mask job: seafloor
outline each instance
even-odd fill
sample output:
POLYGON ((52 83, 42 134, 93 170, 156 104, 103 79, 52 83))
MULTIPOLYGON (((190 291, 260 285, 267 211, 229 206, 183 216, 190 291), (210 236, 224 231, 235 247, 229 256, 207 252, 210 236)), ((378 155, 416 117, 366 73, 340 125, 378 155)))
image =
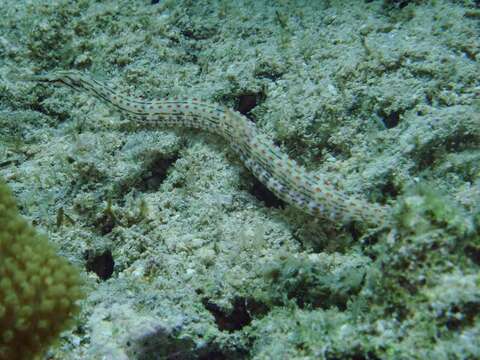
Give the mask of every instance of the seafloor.
POLYGON ((87 284, 78 320, 46 354, 50 359, 480 359, 480 23, 479 1, 208 1, 86 0, 70 1, 2 0, 0 23, 0 175, 14 191, 23 215, 56 244, 59 253, 81 269, 87 284), (345 191, 393 206, 392 223, 381 229, 365 229, 361 224, 344 226, 307 215, 273 197, 244 167, 229 149, 228 140, 196 130, 134 129, 114 127, 121 117, 90 96, 67 89, 16 81, 16 74, 47 72, 56 69, 78 69, 128 94, 149 99, 180 95, 212 100, 245 113, 291 157, 345 191))

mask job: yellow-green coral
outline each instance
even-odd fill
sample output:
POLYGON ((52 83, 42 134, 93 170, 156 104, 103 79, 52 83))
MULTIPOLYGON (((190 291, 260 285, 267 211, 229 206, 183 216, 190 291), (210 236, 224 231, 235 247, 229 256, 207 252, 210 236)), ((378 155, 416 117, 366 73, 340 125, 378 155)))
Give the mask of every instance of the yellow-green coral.
POLYGON ((31 359, 43 352, 67 325, 67 321, 77 310, 76 301, 81 297, 80 278, 78 271, 64 259, 56 255, 54 248, 50 245, 45 237, 36 233, 33 227, 28 224, 19 214, 13 197, 5 183, 0 180, 0 360, 9 359, 31 359))

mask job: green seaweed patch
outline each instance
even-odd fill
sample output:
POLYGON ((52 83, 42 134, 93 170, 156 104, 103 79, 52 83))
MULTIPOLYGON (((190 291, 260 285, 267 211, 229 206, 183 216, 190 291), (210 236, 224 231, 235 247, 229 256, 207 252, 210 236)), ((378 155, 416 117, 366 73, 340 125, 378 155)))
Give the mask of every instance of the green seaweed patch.
POLYGON ((301 308, 326 308, 334 306, 340 309, 346 309, 347 301, 361 290, 367 266, 367 258, 353 256, 317 254, 302 254, 298 255, 288 254, 282 254, 263 267, 262 274, 268 285, 258 300, 271 305, 285 305, 293 302, 301 308))
POLYGON ((462 237, 472 234, 475 230, 473 218, 466 213, 457 203, 450 199, 432 186, 426 184, 422 184, 410 190, 399 202, 397 209, 396 217, 400 231, 419 234, 437 228, 445 229, 448 233, 462 237))
POLYGON ((457 203, 432 186, 420 185, 411 189, 399 200, 395 215, 396 223, 393 229, 373 246, 366 250, 375 261, 366 274, 364 291, 372 295, 373 302, 382 308, 385 315, 392 315, 398 320, 413 318, 419 319, 422 308, 427 309, 429 304, 424 295, 425 290, 437 282, 438 274, 449 273, 453 268, 468 269, 478 256, 479 233, 478 211, 472 213, 464 209, 457 203))

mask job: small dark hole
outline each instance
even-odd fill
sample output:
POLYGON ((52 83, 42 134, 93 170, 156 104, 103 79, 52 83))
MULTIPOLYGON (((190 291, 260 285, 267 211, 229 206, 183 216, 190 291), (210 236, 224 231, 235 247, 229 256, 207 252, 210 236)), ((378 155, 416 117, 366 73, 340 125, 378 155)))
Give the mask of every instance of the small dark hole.
POLYGON ((386 128, 390 129, 395 127, 399 124, 400 120, 401 112, 399 111, 394 111, 387 113, 382 110, 377 114, 381 117, 384 124, 386 128))
POLYGON ((233 309, 229 314, 222 310, 219 306, 212 302, 207 298, 203 298, 202 302, 205 307, 214 317, 217 325, 220 330, 223 331, 233 332, 241 329, 245 326, 251 323, 252 319, 250 314, 253 313, 262 314, 266 312, 265 307, 252 299, 246 299, 241 297, 235 299, 233 305, 233 309))
POLYGON ((258 103, 257 102, 258 97, 257 94, 244 94, 239 97, 237 111, 244 115, 248 114, 258 103))
POLYGON ((86 263, 86 270, 96 273, 99 278, 103 280, 107 280, 112 276, 114 267, 114 260, 110 250, 107 250, 100 254, 93 254, 93 252, 87 252, 86 257, 87 262, 86 263))
POLYGON ((399 191, 393 181, 393 180, 390 179, 390 180, 381 186, 379 190, 381 193, 387 196, 387 194, 390 198, 394 198, 393 199, 397 197, 399 193, 399 191))
POLYGON ((158 190, 158 189, 167 176, 167 172, 169 168, 177 159, 177 157, 167 158, 162 158, 160 157, 153 160, 147 164, 139 183, 136 187, 140 190, 145 192, 154 191, 158 190))
POLYGON ((256 197, 256 198, 264 203, 266 207, 272 208, 285 208, 285 202, 280 199, 263 184, 254 177, 252 189, 250 189, 250 193, 256 197))

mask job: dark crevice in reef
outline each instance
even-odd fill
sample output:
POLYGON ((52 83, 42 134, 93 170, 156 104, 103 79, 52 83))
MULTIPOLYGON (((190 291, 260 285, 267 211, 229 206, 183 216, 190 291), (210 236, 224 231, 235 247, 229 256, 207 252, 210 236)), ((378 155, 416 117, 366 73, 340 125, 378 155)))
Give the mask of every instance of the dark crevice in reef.
POLYGON ((403 110, 399 111, 394 111, 386 112, 382 110, 381 110, 377 113, 381 118, 383 123, 387 129, 390 129, 396 127, 400 122, 400 118, 404 111, 403 110))
POLYGON ((266 96, 263 91, 254 92, 248 91, 238 94, 233 94, 225 96, 220 99, 220 102, 225 104, 230 102, 233 100, 235 104, 234 109, 241 114, 248 118, 250 121, 255 122, 255 120, 250 114, 251 111, 262 102, 265 100, 266 96))
POLYGON ((112 254, 110 250, 106 250, 101 253, 96 253, 93 251, 89 250, 84 255, 86 262, 86 270, 89 272, 94 272, 102 280, 107 280, 112 276, 115 263, 112 254))
POLYGON ((202 302, 204 306, 214 317, 218 328, 222 331, 226 331, 231 332, 240 330, 251 323, 252 319, 252 315, 258 315, 265 314, 267 310, 265 305, 254 300, 241 297, 234 299, 233 305, 233 309, 229 312, 224 311, 221 307, 212 302, 207 298, 203 298, 202 302))
POLYGON ((178 160, 179 156, 175 154, 168 156, 161 154, 157 154, 143 161, 142 168, 139 172, 130 175, 117 183, 114 192, 120 199, 123 194, 129 193, 133 189, 143 192, 157 192, 160 186, 166 178, 170 166, 178 160))
POLYGON ((285 202, 280 199, 263 184, 255 178, 253 178, 253 183, 249 191, 251 194, 264 203, 266 207, 271 208, 281 208, 281 209, 285 208, 285 202))
POLYGON ((380 185, 378 189, 378 193, 383 195, 381 199, 375 199, 380 203, 385 205, 386 199, 396 199, 401 192, 401 189, 398 188, 398 185, 395 184, 393 180, 393 176, 394 175, 390 176, 389 177, 385 183, 380 185))
POLYGON ((259 93, 246 93, 239 96, 238 95, 236 110, 242 114, 247 115, 252 109, 258 105, 259 101, 263 100, 263 94, 259 93))
POLYGON ((154 158, 145 164, 145 169, 141 175, 139 181, 136 185, 135 188, 141 191, 148 192, 157 191, 160 186, 167 176, 167 172, 169 168, 178 158, 177 156, 173 157, 166 158, 162 157, 158 157, 154 158))

